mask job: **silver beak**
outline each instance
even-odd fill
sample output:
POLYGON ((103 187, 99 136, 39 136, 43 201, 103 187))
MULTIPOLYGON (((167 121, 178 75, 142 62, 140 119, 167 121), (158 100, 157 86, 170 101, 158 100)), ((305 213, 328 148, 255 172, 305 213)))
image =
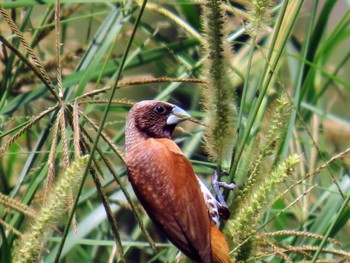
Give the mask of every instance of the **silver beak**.
POLYGON ((174 107, 171 113, 167 119, 167 125, 172 125, 177 124, 183 121, 191 118, 191 116, 184 110, 177 106, 174 106, 174 107))

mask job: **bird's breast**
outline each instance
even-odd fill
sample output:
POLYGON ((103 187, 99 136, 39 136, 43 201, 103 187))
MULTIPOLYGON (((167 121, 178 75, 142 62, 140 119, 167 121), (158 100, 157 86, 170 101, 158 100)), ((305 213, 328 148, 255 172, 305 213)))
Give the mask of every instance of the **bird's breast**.
POLYGON ((129 179, 138 197, 143 204, 146 200, 147 203, 152 203, 152 206, 162 207, 171 202, 175 195, 175 187, 173 183, 175 181, 166 172, 167 168, 165 167, 169 161, 165 160, 164 155, 161 159, 153 152, 145 150, 131 154, 127 161, 127 166, 129 179))

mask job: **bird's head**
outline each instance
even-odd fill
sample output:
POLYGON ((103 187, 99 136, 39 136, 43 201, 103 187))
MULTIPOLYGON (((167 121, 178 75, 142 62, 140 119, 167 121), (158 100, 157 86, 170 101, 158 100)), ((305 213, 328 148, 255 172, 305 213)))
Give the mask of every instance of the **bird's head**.
POLYGON ((126 134, 128 137, 128 133, 132 133, 136 132, 140 133, 143 137, 150 138, 171 138, 172 133, 177 124, 181 122, 190 118, 190 115, 185 111, 179 107, 175 105, 166 102, 150 100, 146 100, 137 103, 132 107, 127 117, 126 134))

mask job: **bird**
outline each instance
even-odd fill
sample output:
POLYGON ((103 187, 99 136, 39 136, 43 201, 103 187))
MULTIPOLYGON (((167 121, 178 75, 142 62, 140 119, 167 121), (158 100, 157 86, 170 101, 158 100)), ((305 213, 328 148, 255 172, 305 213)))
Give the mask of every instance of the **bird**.
POLYGON ((229 255, 229 246, 223 234, 219 229, 217 217, 219 213, 215 198, 195 174, 191 163, 184 155, 179 147, 172 139, 172 134, 177 124, 190 118, 189 114, 178 106, 164 101, 145 100, 137 103, 131 108, 126 118, 125 141, 125 160, 128 177, 137 198, 152 221, 178 249, 194 262, 211 263, 227 263, 231 262, 229 255))

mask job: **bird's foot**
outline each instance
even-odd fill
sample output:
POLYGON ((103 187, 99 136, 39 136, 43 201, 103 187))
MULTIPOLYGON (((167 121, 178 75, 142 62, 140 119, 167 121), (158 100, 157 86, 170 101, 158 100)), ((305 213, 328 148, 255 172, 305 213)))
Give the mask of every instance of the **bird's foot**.
MULTIPOLYGON (((220 186, 222 188, 230 189, 228 190, 234 190, 234 189, 236 186, 234 182, 230 183, 219 181, 219 173, 215 170, 212 181, 212 184, 219 202, 220 202, 221 205, 227 207, 227 205, 220 190, 220 186)), ((228 174, 225 172, 224 172, 221 174, 225 176, 228 174)))

